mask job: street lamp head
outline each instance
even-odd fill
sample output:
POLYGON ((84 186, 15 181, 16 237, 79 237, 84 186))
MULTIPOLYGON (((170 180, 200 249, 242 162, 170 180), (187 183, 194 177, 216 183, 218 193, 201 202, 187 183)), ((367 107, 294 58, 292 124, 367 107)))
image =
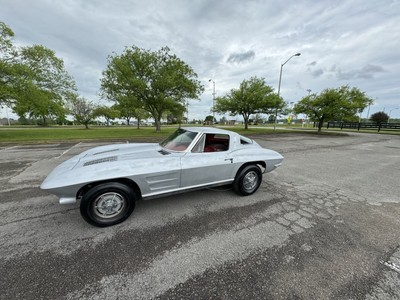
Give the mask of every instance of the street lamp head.
POLYGON ((302 53, 297 53, 293 56, 300 56, 301 54, 302 53))

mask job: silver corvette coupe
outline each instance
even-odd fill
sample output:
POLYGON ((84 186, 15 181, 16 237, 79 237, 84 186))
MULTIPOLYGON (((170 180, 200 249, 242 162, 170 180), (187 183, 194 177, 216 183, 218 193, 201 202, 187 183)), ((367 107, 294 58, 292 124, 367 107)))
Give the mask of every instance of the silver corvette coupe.
POLYGON ((263 148, 251 139, 230 131, 215 128, 199 127, 189 127, 179 129, 160 144, 148 143, 116 144, 97 147, 86 151, 62 163, 53 170, 41 185, 41 189, 45 190, 57 196, 61 204, 74 203, 80 199, 80 211, 83 218, 90 224, 101 227, 113 225, 121 222, 128 218, 134 209, 136 199, 147 199, 213 186, 232 184, 236 193, 243 196, 250 195, 257 191, 262 181, 262 173, 269 172, 280 166, 283 160, 283 156, 274 151, 263 148))

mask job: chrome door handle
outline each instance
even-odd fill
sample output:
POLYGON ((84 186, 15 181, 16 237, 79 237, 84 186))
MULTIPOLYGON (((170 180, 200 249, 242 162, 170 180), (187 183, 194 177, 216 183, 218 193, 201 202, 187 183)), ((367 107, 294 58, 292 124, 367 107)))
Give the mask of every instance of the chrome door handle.
POLYGON ((230 160, 232 164, 233 162, 233 158, 228 158, 224 160, 226 161, 230 160))

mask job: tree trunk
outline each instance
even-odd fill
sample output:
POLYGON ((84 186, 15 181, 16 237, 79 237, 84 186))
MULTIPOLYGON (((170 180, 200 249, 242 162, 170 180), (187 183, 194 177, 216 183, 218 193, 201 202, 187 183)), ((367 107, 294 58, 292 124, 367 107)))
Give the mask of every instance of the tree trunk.
POLYGON ((243 115, 243 117, 245 125, 245 130, 248 130, 248 126, 249 116, 243 115))
POLYGON ((325 117, 323 117, 319 119, 318 129, 318 133, 321 132, 322 126, 323 126, 324 118, 325 117))
POLYGON ((155 119, 156 131, 156 132, 160 132, 161 130, 160 119, 155 119))
POLYGON ((140 129, 140 120, 142 119, 138 118, 137 119, 137 129, 140 129))

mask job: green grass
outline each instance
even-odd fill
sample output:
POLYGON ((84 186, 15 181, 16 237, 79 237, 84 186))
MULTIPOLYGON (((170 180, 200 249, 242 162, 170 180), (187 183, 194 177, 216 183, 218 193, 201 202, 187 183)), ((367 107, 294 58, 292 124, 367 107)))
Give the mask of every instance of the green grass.
MULTIPOLYGON (((43 127, 21 126, 0 126, 0 143, 39 143, 96 140, 142 141, 155 142, 161 141, 175 130, 178 126, 163 126, 160 132, 156 132, 155 127, 142 127, 138 130, 136 127, 120 126, 91 126, 88 130, 81 126, 59 126, 43 127)), ((316 128, 287 127, 280 125, 276 131, 273 130, 273 126, 252 126, 246 131, 242 125, 238 126, 217 126, 221 128, 231 130, 243 135, 251 136, 263 134, 298 134, 296 133, 317 135, 316 128)), ((354 130, 328 130, 324 129, 319 135, 347 135, 346 132, 358 132, 354 130)), ((400 131, 391 131, 390 134, 400 134, 400 131)), ((379 133, 376 131, 364 131, 370 133, 379 133)), ((380 131, 381 135, 388 132, 380 131)))
MULTIPOLYGON (((40 143, 66 141, 93 140, 137 140, 160 141, 176 130, 177 126, 163 126, 160 132, 156 132, 155 127, 142 127, 138 130, 136 127, 100 126, 102 127, 92 126, 88 129, 80 126, 53 126, 49 127, 13 126, 12 127, 4 126, 0 128, 0 143, 17 143, 21 142, 30 143, 40 143)), ((241 127, 230 127, 229 129, 245 135, 261 134, 266 133, 271 133, 272 131, 268 129, 253 129, 245 130, 241 127)))
POLYGON ((65 141, 88 140, 130 140, 134 139, 149 140, 161 140, 174 131, 176 128, 168 127, 162 128, 162 132, 156 132, 154 127, 148 127, 139 129, 132 127, 90 127, 88 130, 83 127, 73 126, 62 126, 41 128, 37 127, 33 128, 28 127, 4 127, 0 127, 0 142, 5 143, 32 142, 41 143, 51 141, 65 141))

